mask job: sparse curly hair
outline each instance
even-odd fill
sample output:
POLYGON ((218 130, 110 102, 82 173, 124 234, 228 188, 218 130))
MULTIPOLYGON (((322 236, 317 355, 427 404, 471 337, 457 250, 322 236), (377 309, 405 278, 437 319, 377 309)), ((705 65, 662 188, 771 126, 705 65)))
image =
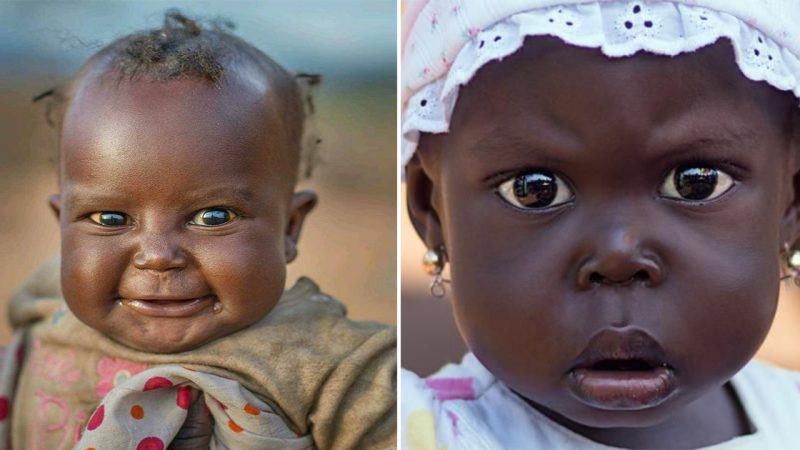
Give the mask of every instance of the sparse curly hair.
POLYGON ((257 67, 264 72, 274 89, 281 91, 284 105, 279 105, 282 118, 286 119, 288 141, 292 151, 297 152, 298 174, 305 179, 311 175, 316 159, 316 150, 320 142, 314 120, 315 113, 313 92, 320 81, 320 76, 306 73, 291 74, 265 54, 250 44, 230 33, 233 28, 233 23, 217 20, 205 27, 176 10, 167 10, 162 28, 137 32, 124 36, 101 49, 90 58, 74 78, 34 97, 33 102, 45 102, 45 115, 47 122, 57 130, 60 136, 63 115, 70 99, 73 84, 87 68, 101 63, 107 71, 117 73, 121 80, 147 79, 164 82, 180 79, 203 79, 221 88, 225 81, 226 71, 236 63, 244 61, 257 67))

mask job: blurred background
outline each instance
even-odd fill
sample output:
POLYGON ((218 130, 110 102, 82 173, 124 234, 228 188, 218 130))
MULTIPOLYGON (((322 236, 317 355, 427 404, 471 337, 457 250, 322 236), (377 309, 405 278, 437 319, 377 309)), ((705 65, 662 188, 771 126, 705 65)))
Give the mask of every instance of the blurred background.
MULTIPOLYGON (((352 318, 396 322, 396 8, 395 0, 209 1, 4 1, 0 2, 0 199, 2 203, 0 226, 0 305, 3 309, 14 289, 47 257, 59 251, 58 225, 45 199, 57 190, 55 135, 45 123, 43 108, 30 102, 34 96, 69 78, 89 56, 114 39, 134 31, 161 26, 165 10, 175 7, 196 20, 225 18, 237 25, 234 33, 261 49, 291 71, 318 73, 324 76, 317 100, 318 122, 323 140, 314 176, 299 187, 317 190, 321 203, 305 223, 297 260, 290 265, 289 282, 301 275, 311 275, 326 291, 346 303, 352 318)), ((0 344, 8 342, 11 333, 5 319, 0 321, 0 344)))

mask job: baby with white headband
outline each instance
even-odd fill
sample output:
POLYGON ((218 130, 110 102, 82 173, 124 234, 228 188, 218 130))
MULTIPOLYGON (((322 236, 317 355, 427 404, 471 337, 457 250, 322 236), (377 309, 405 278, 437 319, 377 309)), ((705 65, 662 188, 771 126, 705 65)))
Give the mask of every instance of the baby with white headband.
POLYGON ((433 0, 405 4, 402 82, 404 107, 402 152, 410 218, 428 248, 423 262, 433 278, 432 295, 449 291, 456 323, 470 351, 459 365, 450 365, 426 379, 405 370, 401 377, 401 439, 406 449, 584 449, 644 448, 797 449, 800 419, 800 375, 750 361, 769 330, 775 312, 781 279, 800 279, 791 257, 800 235, 800 34, 800 1, 732 1, 706 0, 661 1, 433 0))

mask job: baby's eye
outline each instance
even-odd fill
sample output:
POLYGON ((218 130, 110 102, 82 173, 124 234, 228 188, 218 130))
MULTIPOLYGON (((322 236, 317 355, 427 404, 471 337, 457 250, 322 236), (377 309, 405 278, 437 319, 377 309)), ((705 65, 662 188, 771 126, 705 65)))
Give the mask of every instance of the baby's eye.
POLYGON ((684 166, 674 169, 669 173, 660 189, 660 193, 667 198, 694 201, 710 200, 718 197, 728 191, 733 185, 733 180, 731 176, 720 170, 710 166, 702 166, 684 166))
POLYGON ((573 192, 561 178, 548 171, 534 171, 510 178, 498 186, 497 191, 502 198, 513 206, 523 209, 540 209, 560 205, 568 202, 574 198, 573 192))
POLYGON ((122 226, 130 224, 130 218, 125 213, 110 211, 102 211, 93 213, 88 218, 93 222, 100 225, 109 227, 122 226))
POLYGON ((223 225, 233 220, 239 216, 229 209, 220 207, 213 207, 204 209, 197 212, 190 223, 196 225, 207 227, 211 227, 223 225))

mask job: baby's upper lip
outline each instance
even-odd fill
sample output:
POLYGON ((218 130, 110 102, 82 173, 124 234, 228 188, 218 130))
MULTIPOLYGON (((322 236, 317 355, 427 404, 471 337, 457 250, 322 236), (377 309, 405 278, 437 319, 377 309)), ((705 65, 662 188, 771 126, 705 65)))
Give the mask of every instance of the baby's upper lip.
POLYGON ((648 364, 653 368, 663 366, 671 367, 665 351, 656 339, 643 330, 633 329, 621 330, 605 329, 594 335, 580 355, 576 359, 569 371, 584 368, 590 368, 604 361, 638 360, 648 364))

